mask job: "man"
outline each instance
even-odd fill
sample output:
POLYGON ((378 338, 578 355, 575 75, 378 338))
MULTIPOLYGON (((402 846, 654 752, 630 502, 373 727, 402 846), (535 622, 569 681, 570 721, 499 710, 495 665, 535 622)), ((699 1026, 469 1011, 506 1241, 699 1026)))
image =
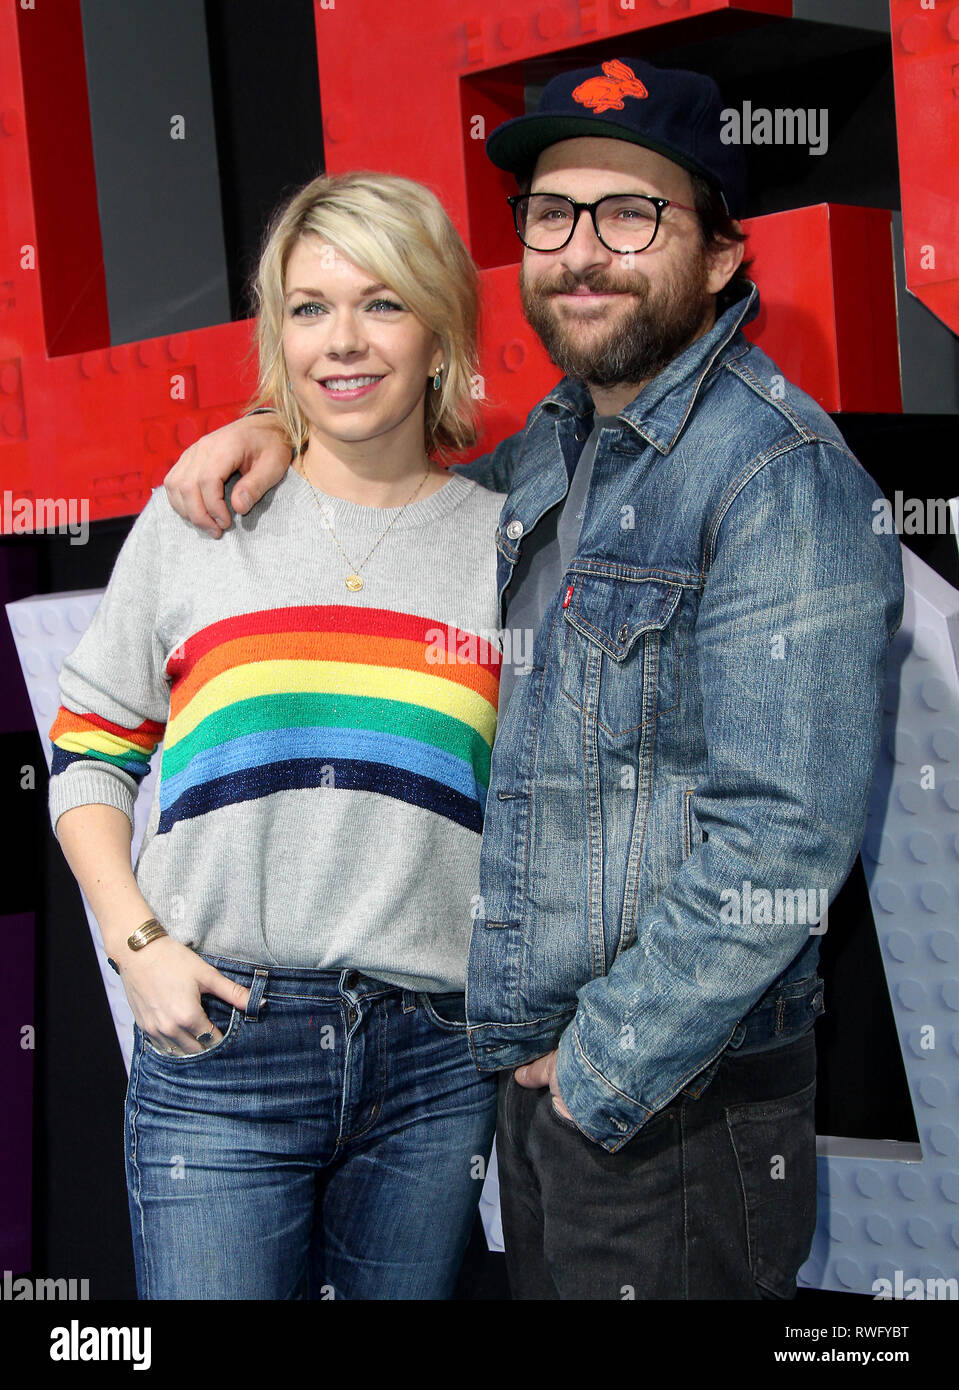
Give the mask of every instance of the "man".
MULTIPOLYGON (((849 452, 830 418, 739 331, 758 313, 758 291, 742 274, 742 154, 720 140, 722 100, 710 79, 626 59, 559 76, 545 87, 538 112, 507 122, 489 136, 488 155, 519 179, 513 217, 524 248, 520 282, 526 314, 565 377, 531 412, 524 431, 463 471, 508 495, 497 533, 500 594, 511 628, 536 631, 528 670, 504 673, 481 859, 481 914, 473 929, 467 990, 469 1033, 478 1067, 502 1072, 497 1137, 508 1274, 516 1298, 790 1298, 815 1228, 814 1021, 824 1006, 816 959, 829 905, 856 859, 876 757, 887 645, 902 616, 899 542, 871 531, 872 503, 881 493, 849 452)), ((257 455, 270 420, 233 424, 214 444, 190 450, 167 480, 174 506, 200 524, 223 520, 222 479, 257 455)), ((287 465, 272 446, 242 483, 254 502, 287 465)))

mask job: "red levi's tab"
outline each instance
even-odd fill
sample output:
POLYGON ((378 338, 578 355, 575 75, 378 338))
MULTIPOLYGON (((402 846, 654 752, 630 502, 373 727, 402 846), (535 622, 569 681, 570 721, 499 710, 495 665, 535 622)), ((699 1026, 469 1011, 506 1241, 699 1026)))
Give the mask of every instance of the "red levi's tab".
POLYGON ((574 587, 571 583, 567 589, 562 605, 563 609, 567 609, 570 603, 574 588, 574 587))

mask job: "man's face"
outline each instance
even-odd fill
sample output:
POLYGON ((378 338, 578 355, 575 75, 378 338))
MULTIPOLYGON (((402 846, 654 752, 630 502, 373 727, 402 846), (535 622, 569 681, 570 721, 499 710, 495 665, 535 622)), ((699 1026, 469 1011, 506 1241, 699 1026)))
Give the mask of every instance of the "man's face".
MULTIPOLYGON (((520 275, 520 287, 525 314, 553 360, 564 373, 603 389, 648 381, 715 321, 714 296, 729 277, 705 255, 696 214, 670 206, 664 210, 656 237, 648 249, 629 256, 610 251, 597 239, 589 213, 581 213, 571 242, 552 253, 525 249, 520 275)), ((579 202, 592 202, 607 194, 642 193, 693 205, 692 181, 684 168, 652 151, 615 139, 589 137, 563 141, 546 149, 538 159, 529 191, 564 194, 579 202)))

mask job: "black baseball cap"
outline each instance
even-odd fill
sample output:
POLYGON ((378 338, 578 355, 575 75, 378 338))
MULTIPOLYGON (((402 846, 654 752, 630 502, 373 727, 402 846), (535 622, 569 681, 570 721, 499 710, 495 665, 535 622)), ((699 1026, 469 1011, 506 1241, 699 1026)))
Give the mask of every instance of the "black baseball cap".
POLYGON ((614 138, 647 147, 706 179, 720 192, 731 215, 740 216, 745 197, 745 161, 740 145, 723 143, 721 138, 723 102, 717 84, 708 76, 681 69, 658 68, 640 59, 622 58, 555 76, 544 88, 537 111, 504 122, 491 133, 486 142, 487 155, 496 166, 520 176, 529 175, 542 151, 559 141, 580 137, 614 138))

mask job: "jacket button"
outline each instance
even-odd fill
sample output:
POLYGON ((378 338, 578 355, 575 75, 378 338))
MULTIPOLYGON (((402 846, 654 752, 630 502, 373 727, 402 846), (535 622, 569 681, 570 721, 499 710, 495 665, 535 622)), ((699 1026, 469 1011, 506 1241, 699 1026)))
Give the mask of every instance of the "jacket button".
POLYGON ((513 520, 506 526, 506 535, 511 539, 515 540, 522 536, 525 528, 522 522, 518 520, 513 520))
POLYGON ((623 624, 618 632, 618 640, 622 642, 626 640, 629 631, 628 624, 623 624))

